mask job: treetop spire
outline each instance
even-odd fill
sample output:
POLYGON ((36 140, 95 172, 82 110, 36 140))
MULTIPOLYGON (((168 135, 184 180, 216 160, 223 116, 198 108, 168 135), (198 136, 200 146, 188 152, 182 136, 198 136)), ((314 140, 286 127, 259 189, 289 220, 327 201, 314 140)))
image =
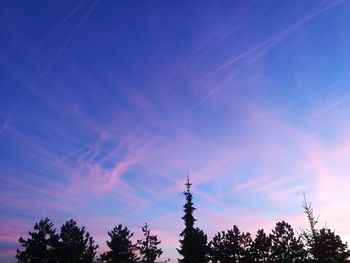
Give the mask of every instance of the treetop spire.
POLYGON ((189 173, 188 171, 187 176, 187 183, 186 181, 185 185, 187 189, 187 191, 189 191, 192 184, 191 182, 190 184, 189 173))

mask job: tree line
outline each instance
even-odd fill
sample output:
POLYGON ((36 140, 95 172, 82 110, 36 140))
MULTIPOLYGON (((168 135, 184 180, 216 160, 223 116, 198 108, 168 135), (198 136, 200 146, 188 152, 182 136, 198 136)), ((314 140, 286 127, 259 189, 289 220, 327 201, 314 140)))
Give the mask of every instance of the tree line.
POLYGON ((147 223, 142 227, 143 237, 134 244, 131 240, 133 233, 126 227, 124 227, 120 224, 107 233, 110 239, 107 243, 109 250, 96 257, 96 251, 98 247, 88 231, 86 232, 85 227, 79 228, 73 218, 62 225, 60 233, 57 233, 53 223, 47 218, 34 225, 34 232, 29 231, 29 237, 27 240, 20 236, 19 241, 24 250, 17 249, 16 257, 18 262, 29 263, 86 263, 109 262, 132 263, 151 263, 156 262, 156 259, 160 257, 163 252, 159 245, 161 243, 156 235, 152 235, 147 223))
MULTIPOLYGON (((308 229, 304 229, 299 233, 295 233, 291 225, 284 221, 278 222, 268 235, 263 229, 259 229, 254 236, 247 232, 241 232, 237 224, 225 231, 219 231, 210 241, 204 231, 195 226, 196 220, 194 216, 195 211, 189 178, 187 178, 183 211, 184 228, 180 235, 178 252, 181 257, 176 260, 180 263, 283 263, 350 263, 350 252, 347 246, 335 232, 325 227, 317 228, 318 219, 314 217, 312 206, 304 199, 303 207, 309 224, 308 229)), ((32 263, 93 263, 97 262, 134 263, 158 263, 163 252, 160 246, 161 242, 156 235, 152 235, 147 222, 142 228, 143 238, 133 243, 132 239, 133 233, 126 227, 120 224, 108 232, 109 239, 106 243, 109 250, 99 255, 95 255, 98 247, 90 233, 86 231, 85 227, 78 227, 76 222, 72 219, 61 226, 60 233, 56 233, 53 223, 47 218, 35 224, 33 233, 30 230, 28 239, 20 237, 19 242, 23 249, 17 249, 16 257, 19 262, 32 263)))

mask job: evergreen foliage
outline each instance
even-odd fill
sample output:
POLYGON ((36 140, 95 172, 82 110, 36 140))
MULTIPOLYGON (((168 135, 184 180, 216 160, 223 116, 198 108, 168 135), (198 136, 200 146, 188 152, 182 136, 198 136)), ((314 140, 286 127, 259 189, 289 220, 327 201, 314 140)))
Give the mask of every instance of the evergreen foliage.
POLYGON ((132 243, 131 238, 133 235, 127 227, 123 227, 120 223, 119 225, 115 227, 112 231, 108 232, 108 236, 109 236, 111 240, 106 242, 110 250, 106 252, 101 255, 102 262, 115 263, 134 263, 138 261, 138 258, 136 254, 136 246, 132 243))
POLYGON ((335 234, 333 230, 323 228, 316 232, 314 245, 310 249, 310 250, 316 262, 321 263, 321 262, 338 263, 342 263, 349 262, 348 259, 350 255, 348 248, 346 243, 344 244, 339 236, 335 234))
POLYGON ((295 237, 293 228, 289 224, 284 221, 276 223, 275 229, 272 230, 271 238, 272 242, 271 249, 271 262, 286 263, 293 263, 302 262, 306 259, 306 255, 303 244, 300 237, 295 237))
POLYGON ((219 232, 215 235, 210 243, 210 258, 213 263, 220 262, 220 263, 239 262, 245 263, 252 262, 253 259, 252 254, 252 248, 253 242, 250 233, 241 233, 238 226, 234 225, 232 229, 231 229, 226 232, 225 231, 219 232))
POLYGON ((271 237, 265 233, 263 229, 259 229, 253 242, 252 247, 252 256, 255 260, 255 262, 267 263, 270 262, 270 257, 271 241, 271 237))
MULTIPOLYGON (((196 220, 193 215, 196 208, 194 207, 190 181, 187 177, 185 196, 185 203, 183 207, 184 214, 182 218, 185 226, 180 235, 180 248, 177 249, 182 258, 178 259, 179 263, 299 263, 349 263, 350 252, 347 246, 335 232, 325 227, 317 229, 318 219, 314 217, 313 210, 310 204, 304 199, 303 207, 308 219, 309 229, 303 229, 300 236, 296 236, 291 225, 284 221, 278 222, 269 236, 263 229, 259 229, 253 239, 249 232, 241 232, 237 225, 226 231, 218 232, 209 243, 207 236, 204 231, 195 226, 196 220)), ((30 231, 27 240, 20 236, 19 240, 22 250, 17 249, 16 257, 19 263, 119 263, 156 263, 164 252, 159 246, 161 242, 156 235, 152 235, 147 223, 142 227, 143 237, 133 244, 132 240, 133 234, 129 229, 120 224, 107 233, 110 239, 107 243, 109 251, 102 253, 100 257, 96 259, 96 251, 98 247, 89 232, 83 227, 78 227, 76 221, 71 219, 62 225, 60 233, 56 233, 53 223, 47 218, 34 224, 34 232, 30 231)))
POLYGON ((146 222, 142 229, 144 237, 143 239, 137 241, 137 248, 139 252, 140 256, 140 263, 155 263, 157 258, 161 256, 163 252, 161 248, 157 248, 161 242, 156 235, 151 235, 149 227, 147 223, 146 222))
POLYGON ((207 235, 203 231, 198 228, 193 227, 196 220, 193 215, 193 213, 196 209, 193 205, 193 199, 192 195, 190 191, 191 184, 189 179, 187 176, 186 190, 184 193, 186 200, 183 210, 185 214, 182 218, 184 220, 185 228, 181 233, 179 237, 183 238, 179 240, 181 248, 177 249, 179 253, 182 257, 182 259, 178 259, 178 263, 201 263, 208 262, 208 254, 207 235))
POLYGON ((252 252, 253 241, 249 232, 245 233, 243 232, 240 236, 239 240, 240 252, 240 259, 239 261, 243 263, 250 263, 254 261, 253 255, 252 252))
POLYGON ((226 234, 226 253, 227 251, 229 258, 230 256, 230 261, 231 261, 235 262, 239 260, 242 255, 242 251, 240 245, 240 234, 241 234, 239 229, 238 226, 234 225, 232 229, 228 230, 226 234))
POLYGON ((56 234, 56 230, 54 228, 54 224, 47 218, 35 224, 34 227, 35 232, 29 232, 30 237, 26 240, 20 237, 19 241, 25 249, 23 251, 17 250, 17 256, 18 262, 29 263, 33 262, 40 263, 44 262, 51 263, 90 263, 94 262, 96 253, 97 245, 94 245, 94 241, 88 232, 86 232, 85 227, 79 228, 74 220, 71 219, 62 225, 60 234, 56 234))
POLYGON ((210 242, 209 245, 209 253, 211 261, 211 262, 216 263, 224 263, 229 262, 230 258, 230 256, 228 252, 227 254, 227 249, 226 232, 222 231, 216 234, 210 242))
POLYGON ((30 238, 26 239, 26 240, 20 236, 19 241, 21 245, 25 249, 22 251, 17 249, 17 253, 16 257, 20 263, 52 263, 58 261, 57 252, 59 237, 54 228, 54 224, 47 218, 37 223, 35 223, 34 228, 35 232, 29 232, 30 238))
POLYGON ((342 263, 349 262, 350 252, 348 249, 347 244, 342 242, 341 238, 337 235, 331 230, 324 227, 320 229, 317 229, 316 226, 318 222, 318 218, 314 218, 313 209, 310 203, 309 205, 304 194, 304 201, 303 205, 304 211, 307 216, 310 229, 304 230, 302 231, 302 235, 306 243, 307 247, 307 251, 309 255, 309 262, 316 263, 321 263, 325 262, 334 263, 342 263))
POLYGON ((86 233, 85 227, 79 228, 73 218, 62 225, 60 234, 59 253, 60 262, 73 263, 92 263, 94 260, 98 246, 94 244, 94 240, 87 231, 86 233))

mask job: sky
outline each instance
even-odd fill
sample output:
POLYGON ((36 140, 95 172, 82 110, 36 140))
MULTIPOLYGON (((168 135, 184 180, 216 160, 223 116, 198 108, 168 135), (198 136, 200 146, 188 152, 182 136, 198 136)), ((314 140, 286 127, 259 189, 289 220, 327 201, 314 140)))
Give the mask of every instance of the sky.
POLYGON ((194 198, 196 224, 211 237, 219 231, 229 229, 236 224, 243 231, 254 233, 260 228, 270 231, 279 220, 287 220, 297 231, 308 223, 301 207, 304 192, 320 218, 320 225, 326 224, 346 241, 350 241, 349 181, 350 165, 350 19, 350 2, 338 0, 176 1, 113 1, 109 0, 53 1, 2 1, 0 16, 0 262, 14 262, 19 235, 26 237, 36 221, 49 216, 58 230, 66 220, 73 218, 90 232, 100 246, 99 253, 106 250, 107 231, 121 223, 135 232, 135 240, 142 235, 141 228, 146 221, 161 241, 165 259, 170 257, 172 263, 176 262, 179 234, 184 227, 182 220, 186 175, 190 176, 194 198))

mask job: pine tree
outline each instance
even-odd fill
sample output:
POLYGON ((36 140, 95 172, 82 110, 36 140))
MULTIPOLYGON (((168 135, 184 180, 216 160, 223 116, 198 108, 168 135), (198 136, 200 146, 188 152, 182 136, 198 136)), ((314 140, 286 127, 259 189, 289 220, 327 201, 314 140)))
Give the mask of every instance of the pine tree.
POLYGON ((216 234, 210 242, 209 245, 210 250, 209 248, 210 259, 212 263, 226 263, 230 261, 230 257, 228 253, 226 252, 227 248, 226 241, 226 232, 222 231, 216 234))
POLYGON ((315 259, 317 259, 317 262, 342 263, 349 262, 350 253, 347 247, 347 243, 344 244, 339 236, 335 234, 333 230, 323 228, 318 231, 316 235, 316 242, 317 246, 314 246, 311 250, 313 254, 315 259))
POLYGON ((272 262, 285 263, 291 263, 304 262, 306 257, 306 252, 305 252, 303 243, 302 243, 300 238, 295 238, 293 228, 289 224, 284 221, 277 223, 275 229, 272 230, 271 240, 272 240, 271 252, 272 262))
POLYGON ((239 262, 246 263, 250 263, 254 260, 252 251, 253 241, 251 237, 251 235, 248 231, 247 233, 243 232, 240 237, 239 240, 240 250, 240 254, 241 254, 239 262))
POLYGON ((259 229, 254 240, 252 247, 252 253, 255 260, 255 262, 267 263, 270 262, 270 256, 271 242, 271 238, 265 233, 263 229, 259 229))
POLYGON ((302 231, 302 235, 305 241, 308 248, 309 258, 309 262, 320 263, 326 262, 333 263, 342 263, 349 262, 350 252, 347 247, 347 244, 342 242, 341 238, 332 231, 324 227, 318 230, 316 227, 319 219, 314 217, 312 205, 307 202, 305 195, 304 196, 304 201, 303 205, 304 211, 307 216, 309 223, 310 229, 304 230, 302 231))
POLYGON ((69 263, 92 263, 94 260, 98 246, 99 245, 94 245, 94 241, 88 232, 85 231, 85 227, 79 228, 76 223, 72 218, 64 224, 61 228, 60 236, 59 251, 60 262, 69 263))
POLYGON ((132 244, 131 238, 133 235, 127 227, 123 227, 120 223, 119 225, 112 230, 113 231, 108 232, 108 236, 109 236, 111 240, 106 242, 111 251, 104 252, 101 256, 102 262, 115 263, 134 263, 138 261, 138 258, 136 254, 136 246, 132 244))
POLYGON ((228 230, 226 234, 226 249, 227 257, 229 257, 231 262, 235 262, 239 260, 242 254, 241 248, 240 245, 240 237, 241 233, 238 227, 239 226, 234 225, 232 229, 228 230))
POLYGON ((253 242, 250 233, 241 233, 238 226, 234 225, 232 229, 228 230, 227 232, 223 231, 220 232, 215 235, 210 243, 210 258, 213 263, 229 263, 234 262, 249 263, 253 262, 253 258, 252 249, 253 242))
POLYGON ((24 262, 29 263, 51 263, 58 262, 57 251, 59 237, 56 233, 56 231, 54 228, 54 224, 47 218, 44 220, 40 220, 40 223, 35 223, 34 228, 35 232, 29 232, 30 238, 26 239, 26 240, 20 236, 19 241, 24 248, 23 252, 17 249, 17 253, 16 257, 20 263, 24 262))
POLYGON ((160 241, 159 241, 156 235, 151 235, 150 230, 147 223, 145 223, 145 225, 142 229, 144 235, 143 239, 137 241, 137 246, 140 256, 140 263, 155 263, 157 258, 161 256, 163 252, 161 248, 158 248, 158 245, 162 242, 160 241))
POLYGON ((178 259, 178 263, 201 263, 208 262, 208 255, 207 236, 201 229, 193 227, 196 220, 193 215, 195 208, 193 205, 193 199, 192 195, 190 191, 191 184, 188 176, 187 178, 186 189, 184 193, 186 198, 186 202, 184 206, 184 215, 182 218, 185 224, 185 228, 180 235, 183 238, 179 240, 180 244, 180 249, 177 249, 179 253, 182 257, 182 259, 178 259))

